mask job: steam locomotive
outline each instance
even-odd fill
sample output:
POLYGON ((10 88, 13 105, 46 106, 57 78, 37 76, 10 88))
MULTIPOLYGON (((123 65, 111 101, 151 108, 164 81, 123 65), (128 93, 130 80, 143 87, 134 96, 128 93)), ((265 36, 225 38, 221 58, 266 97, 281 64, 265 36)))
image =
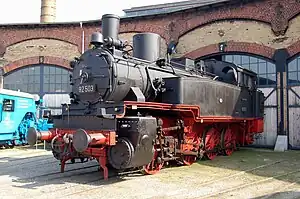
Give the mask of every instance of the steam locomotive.
POLYGON ((33 128, 29 128, 28 142, 33 145, 39 140, 45 140, 51 143, 52 151, 55 158, 61 162, 61 172, 64 172, 66 161, 74 162, 78 159, 84 162, 95 158, 104 172, 104 178, 108 179, 108 168, 119 170, 141 169, 147 174, 153 174, 159 171, 163 166, 172 162, 187 165, 194 163, 197 159, 205 157, 212 160, 218 155, 222 154, 229 155, 238 147, 252 143, 254 134, 263 132, 264 116, 264 94, 257 89, 257 75, 253 72, 231 63, 211 59, 197 63, 193 60, 186 58, 171 58, 175 45, 169 44, 166 55, 160 58, 160 36, 153 33, 140 33, 133 36, 133 45, 118 39, 120 18, 115 15, 107 14, 102 17, 102 33, 96 32, 92 34, 90 43, 92 47, 86 51, 79 57, 69 63, 73 70, 70 80, 72 86, 71 104, 62 104, 62 114, 53 119, 54 128, 48 131, 37 131, 33 128))

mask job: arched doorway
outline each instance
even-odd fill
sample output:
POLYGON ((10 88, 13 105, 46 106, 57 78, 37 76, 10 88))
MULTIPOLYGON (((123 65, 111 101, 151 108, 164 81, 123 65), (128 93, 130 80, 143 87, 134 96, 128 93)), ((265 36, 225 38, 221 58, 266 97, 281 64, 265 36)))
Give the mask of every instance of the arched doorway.
POLYGON ((296 56, 297 57, 292 58, 288 64, 287 77, 287 85, 288 101, 288 133, 289 131, 288 141, 290 148, 295 149, 299 149, 300 147, 300 55, 296 56))
POLYGON ((43 105, 48 107, 52 112, 52 114, 57 114, 61 113, 61 103, 69 103, 69 98, 68 93, 70 93, 71 89, 69 81, 69 74, 72 72, 60 66, 55 65, 41 64, 33 65, 26 66, 16 70, 14 70, 9 73, 4 75, 4 88, 6 89, 17 90, 37 95, 45 101, 43 105))
POLYGON ((222 54, 204 57, 203 59, 209 59, 213 58, 219 60, 225 61, 236 64, 249 70, 253 71, 258 74, 258 87, 264 94, 266 98, 265 103, 265 114, 264 133, 260 134, 255 137, 255 141, 253 145, 264 147, 274 147, 276 142, 277 134, 277 105, 276 84, 277 80, 275 63, 272 62, 272 61, 256 55, 241 53, 232 53, 228 54, 222 54))

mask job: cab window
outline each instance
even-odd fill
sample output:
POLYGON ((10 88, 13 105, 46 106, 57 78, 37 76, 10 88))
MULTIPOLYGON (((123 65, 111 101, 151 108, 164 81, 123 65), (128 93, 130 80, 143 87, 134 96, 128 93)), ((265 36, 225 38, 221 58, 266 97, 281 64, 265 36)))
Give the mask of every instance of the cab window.
POLYGON ((14 110, 14 102, 15 104, 14 100, 8 99, 4 99, 3 102, 3 111, 9 112, 13 112, 14 110))

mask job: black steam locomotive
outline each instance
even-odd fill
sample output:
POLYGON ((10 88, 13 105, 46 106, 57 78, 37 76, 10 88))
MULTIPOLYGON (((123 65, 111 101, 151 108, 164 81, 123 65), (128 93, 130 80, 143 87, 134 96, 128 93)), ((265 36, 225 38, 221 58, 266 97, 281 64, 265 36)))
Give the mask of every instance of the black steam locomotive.
POLYGON ((71 103, 62 105, 62 114, 57 118, 53 118, 54 128, 46 132, 38 132, 33 129, 29 129, 28 138, 29 143, 35 144, 37 139, 51 141, 54 157, 61 161, 61 169, 63 173, 65 161, 79 159, 84 160, 88 158, 96 159, 104 171, 105 178, 107 178, 107 166, 119 170, 135 168, 142 168, 147 174, 152 174, 160 170, 164 164, 173 161, 188 165, 193 163, 197 158, 206 157, 212 159, 219 154, 231 154, 237 146, 245 145, 253 142, 253 134, 263 132, 263 107, 264 97, 262 92, 258 90, 256 85, 257 74, 230 63, 213 60, 202 61, 196 64, 194 60, 183 58, 171 59, 174 46, 169 45, 166 56, 160 58, 160 36, 153 33, 140 33, 133 36, 133 45, 118 39, 120 17, 108 14, 102 16, 102 34, 98 32, 91 36, 91 48, 69 64, 74 71, 70 77, 72 88, 70 95, 71 103))

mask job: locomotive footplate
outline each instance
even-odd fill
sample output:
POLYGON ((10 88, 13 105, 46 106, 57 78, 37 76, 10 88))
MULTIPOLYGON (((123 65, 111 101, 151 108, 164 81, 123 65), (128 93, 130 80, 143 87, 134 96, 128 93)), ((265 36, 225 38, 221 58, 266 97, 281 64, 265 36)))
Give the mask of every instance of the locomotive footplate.
POLYGON ((55 123, 54 128, 63 129, 71 129, 75 130, 79 129, 83 127, 82 124, 86 124, 85 130, 99 130, 99 129, 107 131, 115 131, 116 129, 117 119, 113 119, 103 118, 92 116, 70 116, 68 117, 63 117, 59 119, 54 119, 55 123))
POLYGON ((90 103, 82 104, 84 103, 76 104, 62 104, 62 112, 61 116, 63 117, 76 116, 93 116, 105 118, 112 119, 116 117, 121 117, 123 116, 125 112, 125 108, 123 103, 117 103, 119 104, 104 102, 102 103, 95 103, 97 104, 90 103))
POLYGON ((91 104, 90 105, 84 104, 72 105, 62 104, 62 113, 60 117, 53 118, 54 124, 54 128, 68 129, 72 129, 76 130, 77 129, 82 128, 82 124, 85 124, 88 128, 85 130, 107 130, 116 131, 117 117, 123 117, 125 112, 125 108, 123 103, 119 104, 101 103, 95 105, 91 104))

